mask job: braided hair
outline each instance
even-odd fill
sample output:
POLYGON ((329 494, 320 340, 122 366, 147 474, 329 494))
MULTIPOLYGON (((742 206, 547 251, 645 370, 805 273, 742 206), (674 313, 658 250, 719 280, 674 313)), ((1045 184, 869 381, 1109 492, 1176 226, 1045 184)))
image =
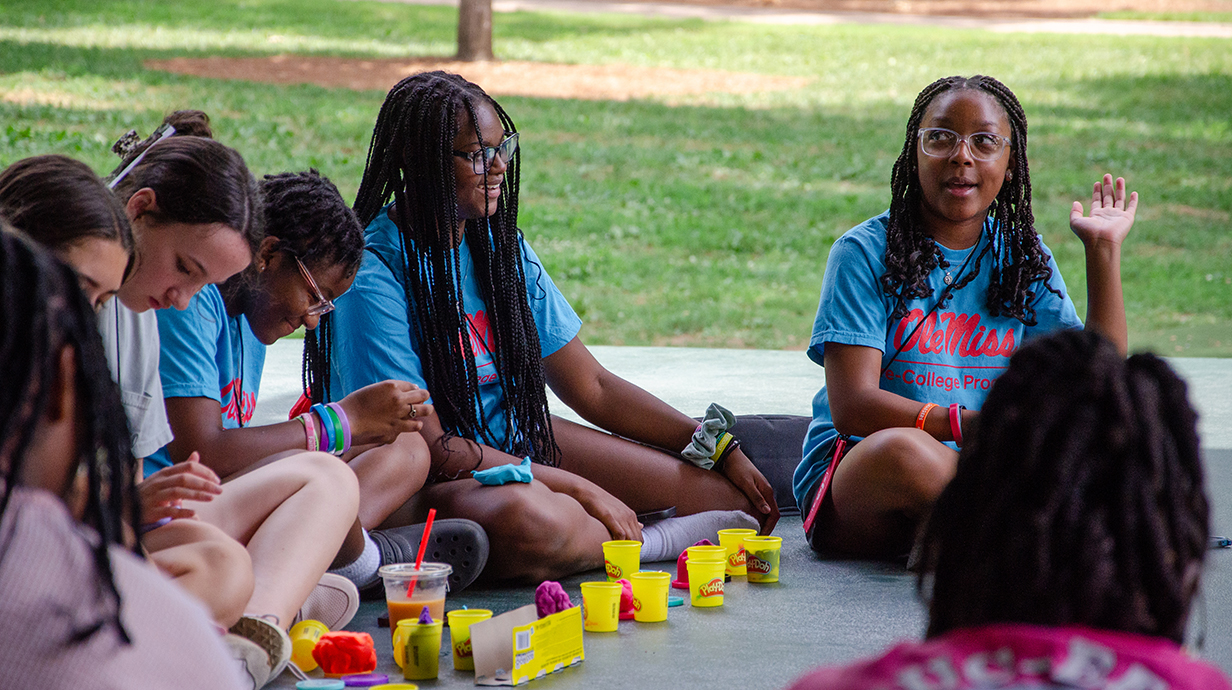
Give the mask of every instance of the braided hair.
POLYGON ((1027 121, 1022 107, 1010 89, 992 77, 978 75, 968 78, 954 76, 936 80, 919 93, 908 120, 904 146, 893 168, 891 184, 892 196, 887 227, 886 271, 880 278, 883 291, 896 300, 892 318, 899 319, 907 314, 907 300, 929 297, 933 293, 927 278, 936 267, 948 268, 950 264, 926 227, 921 210, 922 203, 917 148, 920 124, 928 107, 940 94, 954 90, 976 90, 992 96, 1005 111, 1011 130, 1011 145, 1014 161, 1012 178, 1005 181, 988 212, 992 217, 997 241, 987 243, 975 261, 975 267, 956 283, 950 295, 973 280, 978 275, 985 255, 998 244, 986 297, 987 308, 993 315, 1012 317, 1029 326, 1036 324, 1035 311, 1030 304, 1035 294, 1029 288, 1036 281, 1044 278, 1048 291, 1061 294, 1047 283, 1053 274, 1034 227, 1027 150, 1027 121))
MULTIPOLYGON (((333 266, 345 266, 344 276, 355 275, 361 262, 364 244, 362 226, 333 183, 314 169, 304 172, 266 175, 260 185, 265 207, 265 234, 278 240, 277 248, 288 252, 302 261, 310 271, 320 271, 333 266)), ((304 388, 315 403, 324 401, 329 389, 330 314, 321 317, 318 328, 306 332, 302 367, 304 388)))
MULTIPOLYGON (((458 200, 453 145, 465 117, 477 124, 477 107, 492 106, 506 132, 516 132, 514 123, 501 107, 478 86, 454 74, 431 72, 409 76, 391 89, 379 112, 354 210, 363 224, 371 223, 391 199, 395 202, 391 218, 401 232, 403 285, 412 314, 410 338, 418 343, 426 382, 432 392, 436 412, 446 433, 499 446, 477 406, 482 405, 467 317, 461 301, 463 281, 460 271, 458 200)), ((486 305, 495 342, 492 353, 506 404, 503 412, 511 437, 505 451, 549 465, 559 464, 559 453, 551 427, 539 339, 526 291, 521 248, 523 237, 517 224, 520 154, 515 152, 509 161, 495 213, 486 219, 465 221, 464 239, 473 257, 479 291, 486 305)), ((480 147, 501 143, 484 142, 476 125, 480 147)))
MULTIPOLYGON (((25 464, 41 460, 28 454, 35 430, 51 404, 62 348, 73 347, 76 364, 76 408, 82 422, 77 444, 78 472, 85 471, 89 483, 84 519, 101 537, 92 544, 94 566, 100 582, 99 592, 111 609, 105 617, 73 632, 71 643, 83 642, 105 627, 113 626, 125 644, 131 641, 120 619, 121 603, 109 559, 109 546, 122 544, 121 524, 126 510, 131 525, 141 524, 134 484, 136 469, 131 453, 127 421, 116 386, 107 367, 94 311, 78 288, 74 272, 42 248, 3 224, 0 234, 0 377, 6 384, 0 387, 0 465, 5 468, 0 495, 0 516, 8 510, 11 496, 21 481, 25 464)), ((0 543, 0 560, 8 550, 0 543)))
POLYGON ((1208 501, 1204 492, 1196 414, 1186 398, 1186 386, 1161 358, 1143 353, 1124 360, 1111 343, 1093 332, 1066 330, 1032 341, 1018 351, 990 391, 974 436, 962 450, 955 477, 939 497, 923 535, 921 592, 931 587, 929 638, 963 627, 1010 622, 1046 625, 1077 625, 1163 637, 1180 643, 1208 544, 1208 501))

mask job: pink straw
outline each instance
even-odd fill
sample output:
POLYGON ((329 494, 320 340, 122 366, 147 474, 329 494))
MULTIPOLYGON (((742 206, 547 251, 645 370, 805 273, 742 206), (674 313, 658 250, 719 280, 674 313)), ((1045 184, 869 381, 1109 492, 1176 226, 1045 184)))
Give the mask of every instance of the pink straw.
MULTIPOLYGON (((419 547, 415 567, 417 573, 422 565, 424 555, 434 520, 436 512, 435 508, 429 509, 424 530, 419 547)), ((409 599, 412 595, 418 579, 418 575, 415 575, 408 584, 407 595, 409 599)))

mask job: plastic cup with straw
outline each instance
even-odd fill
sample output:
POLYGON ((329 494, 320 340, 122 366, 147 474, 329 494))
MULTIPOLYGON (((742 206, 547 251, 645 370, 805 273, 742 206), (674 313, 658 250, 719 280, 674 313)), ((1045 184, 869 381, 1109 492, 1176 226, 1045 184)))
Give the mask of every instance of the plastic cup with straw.
POLYGON ((444 616, 444 601, 448 586, 448 577, 452 570, 448 564, 438 563, 423 563, 424 556, 435 516, 435 509, 429 511, 415 563, 390 564, 381 567, 379 572, 384 582, 392 632, 396 627, 397 622, 407 618, 417 619, 424 606, 428 607, 434 620, 442 620, 444 616))

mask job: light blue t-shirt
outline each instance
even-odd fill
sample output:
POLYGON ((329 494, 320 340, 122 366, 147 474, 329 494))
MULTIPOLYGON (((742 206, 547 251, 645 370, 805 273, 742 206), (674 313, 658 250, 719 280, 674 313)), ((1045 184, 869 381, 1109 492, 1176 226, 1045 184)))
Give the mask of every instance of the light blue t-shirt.
MULTIPOLYGON (((385 208, 366 229, 366 245, 383 260, 378 260, 369 250, 350 290, 337 300, 332 330, 331 399, 336 400, 364 386, 388 379, 406 380, 427 389, 419 353, 421 345, 419 333, 411 331, 402 267, 403 263, 400 234, 385 208)), ((495 337, 489 327, 487 308, 481 296, 468 246, 464 241, 459 250, 459 270, 463 275, 462 296, 479 384, 481 418, 486 420, 492 439, 472 439, 504 451, 512 446, 505 420, 504 396, 493 356, 495 337)), ((548 357, 572 340, 578 334, 582 322, 555 285, 529 245, 522 238, 521 249, 527 297, 536 324, 542 356, 548 357)))
MULTIPOLYGON (((229 317, 217 285, 207 285, 190 300, 188 308, 182 311, 168 309, 158 311, 158 323, 161 346, 159 367, 164 397, 204 397, 219 401, 224 429, 237 428, 250 422, 254 412, 267 348, 255 337, 245 316, 229 317)), ((173 463, 165 446, 145 461, 145 473, 149 474, 173 463)))
MULTIPOLYGON (((891 316, 896 300, 882 290, 880 279, 887 269, 884 262, 888 211, 851 229, 834 243, 828 258, 808 355, 815 362, 822 365, 826 342, 875 348, 883 352, 882 368, 905 339, 907 343, 881 378, 881 389, 921 402, 933 402, 943 407, 956 403, 978 411, 995 379, 1006 369, 1010 357, 1027 338, 1061 329, 1083 327, 1049 249, 1041 244, 1053 274, 1048 283, 1063 296, 1057 296, 1039 280, 1030 287, 1037 325, 1028 327, 1013 317, 988 315, 986 296, 992 270, 1003 250, 999 240, 983 259, 976 277, 933 313, 908 341, 914 328, 935 303, 944 286, 945 269, 935 268, 929 277, 931 296, 906 301, 907 315, 894 321, 891 316)), ((793 492, 801 508, 830 463, 835 432, 825 386, 813 399, 813 419, 803 444, 803 459, 793 477, 793 492)), ((973 252, 965 275, 975 270, 975 260, 993 236, 991 219, 986 222, 982 238, 972 250, 951 250, 939 244, 955 281, 969 252, 973 252)))

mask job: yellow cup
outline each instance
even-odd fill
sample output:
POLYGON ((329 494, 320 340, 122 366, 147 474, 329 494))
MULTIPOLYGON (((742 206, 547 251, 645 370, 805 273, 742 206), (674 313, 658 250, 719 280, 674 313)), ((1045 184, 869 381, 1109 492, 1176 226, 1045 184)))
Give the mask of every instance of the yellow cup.
POLYGON ((290 630, 288 634, 292 642, 292 652, 291 659, 302 671, 312 671, 319 666, 312 654, 317 643, 324 634, 330 632, 327 626, 316 620, 307 619, 295 624, 290 630))
POLYGON ((691 546, 686 549, 689 561, 718 561, 726 563, 727 551, 724 546, 716 545, 703 545, 701 546, 691 546))
POLYGON ((744 546, 746 553, 747 578, 749 583, 773 583, 779 581, 780 569, 781 537, 767 536, 757 536, 744 538, 744 546))
POLYGON ((420 624, 416 619, 406 619, 399 622, 393 636, 393 649, 395 663, 402 668, 405 678, 409 680, 423 680, 437 678, 439 673, 439 660, 443 621, 438 619, 431 624, 420 624))
POLYGON ((615 540, 602 543, 608 582, 615 582, 620 579, 624 579, 640 570, 640 558, 641 542, 629 540, 615 540))
POLYGON ((724 579, 726 563, 726 559, 716 560, 694 560, 691 553, 687 565, 691 605, 695 607, 715 607, 723 605, 724 593, 724 579))
POLYGON ((451 643, 454 666, 455 670, 474 670, 474 661, 469 628, 471 624, 492 618, 492 610, 480 609, 453 610, 446 613, 451 631, 451 643))
POLYGON ((757 531, 753 529, 736 528, 732 529, 719 530, 718 535, 721 545, 725 548, 727 561, 726 574, 734 576, 746 576, 746 556, 743 543, 746 536, 757 536, 757 531))
POLYGON ((633 597, 634 619, 639 622, 661 622, 667 620, 669 586, 671 577, 669 573, 657 571, 642 571, 629 576, 633 597))
POLYGON ((586 582, 581 584, 581 590, 583 601, 584 630, 591 632, 610 632, 617 631, 620 599, 623 587, 617 582, 586 582))

